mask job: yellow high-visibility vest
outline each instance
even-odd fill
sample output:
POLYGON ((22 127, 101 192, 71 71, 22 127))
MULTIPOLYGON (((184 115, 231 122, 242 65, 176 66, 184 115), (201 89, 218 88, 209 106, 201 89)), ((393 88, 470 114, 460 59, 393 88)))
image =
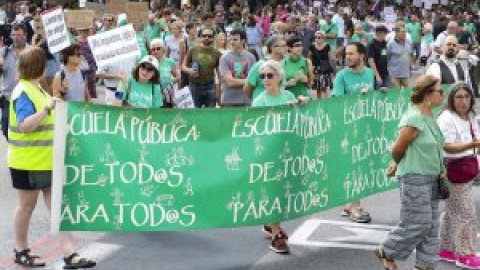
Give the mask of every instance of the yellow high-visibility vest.
POLYGON ((17 120, 14 107, 15 100, 24 92, 32 102, 37 112, 41 111, 47 104, 50 99, 50 95, 28 81, 24 80, 20 80, 12 93, 9 110, 8 147, 8 163, 9 167, 14 169, 35 171, 42 170, 52 170, 53 152, 54 124, 54 120, 53 111, 43 119, 37 129, 31 132, 25 133, 20 132, 19 126, 17 120))

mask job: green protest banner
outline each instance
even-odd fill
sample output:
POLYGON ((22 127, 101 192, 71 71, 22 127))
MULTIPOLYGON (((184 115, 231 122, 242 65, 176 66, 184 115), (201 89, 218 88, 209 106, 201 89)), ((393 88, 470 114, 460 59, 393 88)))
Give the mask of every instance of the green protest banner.
POLYGON ((315 213, 397 187, 396 179, 384 176, 391 159, 390 145, 394 140, 399 119, 408 106, 410 91, 393 91, 389 93, 374 92, 367 95, 354 95, 310 102, 303 105, 262 108, 188 109, 180 110, 138 109, 75 103, 64 104, 67 108, 57 110, 55 151, 62 154, 55 156, 53 225, 60 225, 60 230, 91 231, 162 231, 245 226, 284 221, 315 213))

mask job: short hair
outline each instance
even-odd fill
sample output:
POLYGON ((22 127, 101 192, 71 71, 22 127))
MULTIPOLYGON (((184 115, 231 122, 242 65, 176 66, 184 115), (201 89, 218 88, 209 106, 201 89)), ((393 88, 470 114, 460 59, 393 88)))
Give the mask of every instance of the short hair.
POLYGON ((37 9, 37 5, 33 4, 32 4, 28 6, 28 13, 32 14, 36 13, 37 9))
POLYGON ((432 93, 434 89, 434 87, 440 80, 436 77, 432 75, 422 75, 415 80, 413 88, 412 87, 411 102, 414 104, 418 104, 424 101, 424 99, 426 95, 432 93))
POLYGON ((22 30, 25 34, 27 33, 27 29, 25 25, 26 24, 20 23, 16 23, 12 25, 11 31, 15 31, 22 30))
MULTIPOLYGON (((136 65, 132 72, 132 77, 137 81, 139 81, 139 72, 140 66, 144 63, 140 63, 136 65)), ((160 78, 158 69, 155 69, 154 74, 154 76, 150 79, 150 83, 156 84, 160 83, 160 78)))
POLYGON ((157 45, 163 48, 165 48, 165 43, 162 39, 158 38, 156 38, 152 40, 149 45, 150 45, 150 47, 153 45, 157 45))
POLYGON ((352 46, 356 47, 356 49, 359 54, 366 55, 366 49, 365 45, 361 44, 363 43, 357 42, 352 42, 347 45, 348 46, 352 46))
POLYGON ((302 42, 302 40, 298 37, 294 36, 294 37, 289 38, 286 43, 289 48, 292 48, 295 43, 302 42))
POLYGON ((39 47, 31 46, 22 51, 19 56, 19 65, 18 63, 19 77, 20 79, 29 80, 35 79, 39 78, 43 76, 46 65, 46 56, 43 50, 39 47))
POLYGON ((187 31, 191 29, 195 28, 195 23, 191 22, 187 23, 185 27, 187 31))
POLYGON ((205 13, 202 19, 205 21, 206 20, 210 19, 214 19, 215 17, 212 13, 208 12, 206 13, 205 13))
POLYGON ((73 56, 80 52, 80 46, 78 43, 74 43, 69 46, 63 49, 60 54, 61 58, 61 61, 64 65, 68 63, 68 60, 70 56, 73 56))
POLYGON ((285 77, 285 73, 282 65, 280 62, 273 60, 267 60, 261 65, 260 70, 260 71, 264 69, 264 68, 268 68, 272 70, 276 73, 279 78, 280 84, 283 84, 285 77))
POLYGON ((230 32, 230 37, 233 36, 239 36, 241 40, 245 40, 247 39, 245 31, 239 29, 235 29, 230 32))
POLYGON ((467 83, 463 82, 457 82, 452 86, 450 90, 447 98, 447 102, 445 106, 445 108, 453 112, 457 113, 456 109, 454 105, 455 94, 460 90, 465 90, 471 98, 470 99, 470 104, 469 108, 467 112, 475 114, 474 105, 475 107, 475 97, 471 88, 467 83))
POLYGON ((213 32, 211 33, 214 35, 216 35, 215 31, 213 29, 209 28, 201 28, 199 31, 199 36, 202 36, 205 30, 209 30, 213 32))

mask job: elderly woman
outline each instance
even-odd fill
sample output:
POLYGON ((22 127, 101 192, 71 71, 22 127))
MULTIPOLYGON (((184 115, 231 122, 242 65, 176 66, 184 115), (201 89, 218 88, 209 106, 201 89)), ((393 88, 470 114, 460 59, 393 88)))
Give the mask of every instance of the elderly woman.
MULTIPOLYGON (((258 97, 253 100, 252 105, 254 107, 275 106, 298 102, 307 103, 307 98, 301 95, 297 98, 290 92, 284 89, 283 84, 285 73, 280 62, 273 60, 265 61, 260 68, 260 78, 263 82, 265 89, 258 97)), ((263 227, 263 232, 273 239, 269 248, 277 253, 289 253, 289 248, 287 242, 288 237, 279 224, 268 224, 263 227)))
POLYGON ((166 56, 166 46, 164 42, 160 39, 153 39, 150 44, 150 49, 151 55, 157 59, 158 63, 158 68, 160 76, 160 84, 165 98, 164 102, 166 107, 172 107, 173 105, 172 101, 173 95, 173 91, 180 88, 178 71, 176 68, 176 63, 175 59, 166 56))
MULTIPOLYGON (((42 49, 38 47, 29 47, 19 55, 19 82, 12 93, 10 105, 8 160, 13 186, 17 190, 19 199, 14 215, 15 253, 15 263, 28 267, 43 267, 47 263, 41 257, 32 253, 28 244, 28 234, 29 224, 39 196, 42 192, 47 208, 51 210, 51 193, 52 171, 54 110, 55 100, 39 86, 39 82, 43 75, 46 64, 46 58, 42 49)), ((93 261, 82 258, 74 251, 74 241, 71 233, 60 233, 60 242, 61 248, 65 255, 65 269, 91 268, 97 264, 93 261)))
POLYGON ((416 254, 415 270, 433 270, 437 261, 438 231, 439 226, 438 221, 439 215, 438 184, 441 176, 444 172, 443 157, 444 137, 433 115, 433 109, 443 103, 443 94, 441 83, 436 77, 429 75, 419 76, 415 82, 411 98, 412 104, 400 119, 398 135, 392 147, 393 162, 386 173, 390 176, 396 175, 400 185, 401 205, 400 221, 396 228, 392 230, 381 246, 375 250, 376 255, 380 258, 385 269, 392 270, 398 269, 395 260, 408 257, 415 248, 416 254))
POLYGON ((158 67, 159 66, 158 61, 154 56, 149 55, 144 57, 134 69, 131 76, 124 79, 123 88, 121 91, 123 93, 122 98, 124 106, 128 106, 144 108, 159 108, 163 106, 163 97, 159 81, 160 77, 158 67))
POLYGON ((478 124, 475 118, 474 109, 475 100, 472 92, 466 83, 458 83, 452 87, 447 100, 446 108, 437 119, 438 124, 445 138, 445 157, 448 177, 451 183, 449 187, 450 197, 446 200, 445 211, 441 221, 440 234, 440 245, 439 258, 444 261, 455 263, 462 268, 475 269, 480 269, 480 258, 476 255, 477 243, 477 225, 474 201, 472 195, 472 183, 478 172, 478 166, 476 154, 476 149, 480 144, 476 139, 480 137, 478 124), (459 170, 461 165, 469 166, 468 173, 464 171, 457 171, 462 174, 460 179, 451 174, 449 170, 459 170))

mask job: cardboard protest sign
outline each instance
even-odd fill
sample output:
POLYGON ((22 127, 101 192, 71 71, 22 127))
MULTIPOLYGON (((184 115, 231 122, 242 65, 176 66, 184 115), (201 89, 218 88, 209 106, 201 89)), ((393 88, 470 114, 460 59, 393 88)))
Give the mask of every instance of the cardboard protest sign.
POLYGON ((97 3, 89 2, 88 1, 85 5, 85 8, 88 10, 92 10, 95 12, 95 16, 94 18, 98 20, 102 19, 106 9, 105 5, 97 3))
POLYGON ((127 18, 128 22, 133 24, 136 25, 142 25, 148 22, 149 12, 148 2, 128 2, 126 6, 126 10, 127 18))
POLYGON ((65 230, 110 231, 161 231, 235 227, 274 223, 306 216, 375 194, 396 188, 398 184, 395 177, 388 177, 385 173, 392 159, 390 147, 396 137, 399 120, 409 107, 411 91, 372 92, 366 95, 354 94, 336 98, 313 101, 301 106, 279 106, 264 108, 226 108, 221 110, 173 109, 169 110, 115 107, 81 103, 61 104, 56 110, 53 177, 52 226, 65 230))
POLYGON ((59 8, 40 15, 43 23, 48 46, 50 52, 54 53, 58 52, 67 47, 70 46, 69 34, 67 28, 64 16, 63 10, 59 8))
POLYGON ((137 42, 136 33, 131 24, 117 28, 92 36, 88 37, 88 42, 96 62, 98 66, 102 66, 114 63, 137 56, 138 58, 141 53, 137 42))
POLYGON ((188 86, 185 87, 181 89, 177 90, 174 91, 174 93, 173 102, 177 108, 194 108, 194 104, 191 92, 188 86))
POLYGON ((89 29, 94 27, 94 23, 95 11, 91 10, 69 10, 66 14, 67 25, 69 28, 80 29, 89 29))
POLYGON ((107 2, 106 9, 107 13, 110 13, 115 15, 123 13, 126 13, 127 9, 127 2, 120 0, 110 0, 107 2))

